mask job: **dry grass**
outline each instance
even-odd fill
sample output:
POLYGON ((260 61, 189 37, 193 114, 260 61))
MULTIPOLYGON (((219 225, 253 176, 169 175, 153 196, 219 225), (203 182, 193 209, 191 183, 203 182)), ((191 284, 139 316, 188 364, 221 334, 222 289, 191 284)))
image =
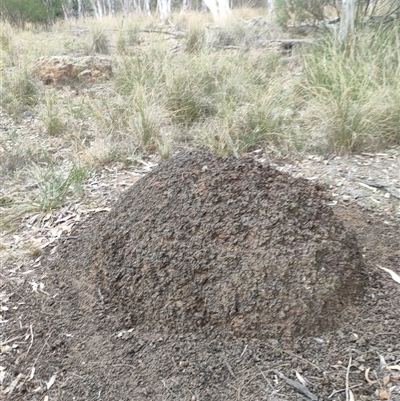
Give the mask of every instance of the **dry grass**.
MULTIPOLYGON (((17 181, 23 186, 34 185, 33 198, 23 200, 42 210, 60 206, 67 198, 81 194, 69 173, 78 165, 84 171, 95 170, 111 163, 130 164, 145 154, 156 153, 166 159, 176 148, 198 146, 220 154, 232 153, 237 155, 255 146, 262 146, 284 152, 308 150, 337 153, 375 150, 400 143, 400 46, 397 27, 375 30, 365 29, 344 47, 339 46, 332 35, 316 37, 316 44, 295 48, 289 56, 268 41, 288 36, 265 16, 260 23, 249 23, 250 19, 262 15, 258 9, 234 10, 232 19, 222 26, 215 26, 207 13, 187 13, 173 15, 171 26, 167 27, 148 17, 112 18, 55 24, 50 30, 16 29, 4 23, 0 40, 0 64, 2 79, 0 98, 1 106, 15 120, 14 127, 0 132, 0 158, 2 179, 11 187, 17 181), (44 85, 31 77, 31 65, 38 57, 57 55, 80 56, 99 53, 108 54, 113 60, 113 78, 94 89, 84 87, 55 89, 44 85), (69 183, 48 201, 39 184, 32 171, 42 171, 48 182, 69 183)), ((0 197, 11 201, 0 207, 7 209, 22 196, 0 197)), ((77 174, 77 181, 82 182, 88 174, 77 174)))

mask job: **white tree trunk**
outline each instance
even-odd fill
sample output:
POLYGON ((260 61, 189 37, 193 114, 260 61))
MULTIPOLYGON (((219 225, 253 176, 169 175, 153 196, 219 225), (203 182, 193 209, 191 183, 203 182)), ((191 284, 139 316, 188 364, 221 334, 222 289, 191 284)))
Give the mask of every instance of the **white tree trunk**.
POLYGON ((102 17, 104 14, 103 10, 103 6, 101 0, 97 0, 97 13, 99 17, 102 17))
POLYGON ((191 8, 191 0, 182 0, 181 12, 185 12, 187 10, 191 8))
MULTIPOLYGON (((115 16, 115 9, 114 0, 107 0, 108 15, 111 16, 115 16)), ((105 7, 104 8, 105 10, 105 7)))
POLYGON ((90 2, 91 4, 96 18, 98 18, 102 17, 103 14, 101 6, 100 0, 90 0, 90 2))
POLYGON ((276 0, 267 0, 267 3, 268 15, 272 15, 274 11, 275 1, 276 0))
POLYGON ((78 18, 80 19, 82 16, 83 9, 82 8, 82 0, 78 0, 78 18))
POLYGON ((210 11, 213 17, 214 21, 218 22, 219 21, 223 20, 229 17, 231 11, 229 5, 229 0, 203 0, 205 4, 210 11))
POLYGON ((129 0, 122 0, 121 3, 122 12, 124 16, 128 15, 130 12, 129 4, 129 0))
MULTIPOLYGON (((142 12, 146 15, 151 15, 150 8, 150 0, 143 0, 142 12)), ((171 13, 171 0, 169 0, 170 5, 169 6, 170 9, 169 14, 171 13)))
POLYGON ((355 0, 342 0, 342 9, 340 21, 339 37, 339 41, 344 42, 348 36, 354 29, 355 11, 355 0))
POLYGON ((219 17, 217 5, 217 0, 203 0, 204 3, 211 13, 213 17, 214 21, 218 21, 219 17))
POLYGON ((217 3, 219 12, 219 16, 220 20, 223 20, 229 17, 231 13, 230 5, 229 4, 229 0, 217 0, 217 3))
POLYGON ((158 0, 158 10, 160 17, 163 22, 167 22, 171 14, 171 0, 158 0))

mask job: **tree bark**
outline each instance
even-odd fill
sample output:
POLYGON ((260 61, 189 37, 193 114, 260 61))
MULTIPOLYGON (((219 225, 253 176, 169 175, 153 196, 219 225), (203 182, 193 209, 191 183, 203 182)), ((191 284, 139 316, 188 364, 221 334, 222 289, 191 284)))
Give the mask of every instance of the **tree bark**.
POLYGON ((167 22, 171 14, 171 0, 158 0, 158 10, 160 17, 163 22, 167 22))
POLYGON ((340 21, 339 38, 339 42, 343 43, 351 32, 354 30, 355 10, 355 0, 342 0, 342 9, 340 21))
MULTIPOLYGON (((143 4, 142 11, 145 15, 151 15, 150 8, 150 0, 143 0, 143 4)), ((170 5, 169 6, 170 9, 169 14, 171 13, 171 0, 169 0, 170 5)))
POLYGON ((216 21, 217 22, 227 18, 230 14, 229 0, 203 0, 205 4, 210 11, 213 17, 214 21, 216 21))

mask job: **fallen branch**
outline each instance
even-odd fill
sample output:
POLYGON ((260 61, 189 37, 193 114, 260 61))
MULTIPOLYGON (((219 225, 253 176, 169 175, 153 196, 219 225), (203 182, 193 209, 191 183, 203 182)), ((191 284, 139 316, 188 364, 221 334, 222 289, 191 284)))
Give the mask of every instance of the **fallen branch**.
POLYGON ((350 356, 346 373, 346 401, 348 401, 350 400, 350 396, 349 379, 349 375, 351 366, 352 358, 351 356, 350 356))
POLYGON ((312 401, 318 401, 320 400, 318 396, 309 391, 306 387, 299 382, 298 382, 287 377, 277 370, 273 370, 277 375, 279 377, 285 381, 288 385, 292 387, 298 392, 302 394, 308 398, 312 401))
POLYGON ((227 368, 229 372, 232 376, 233 378, 237 378, 236 377, 234 373, 233 370, 227 360, 226 358, 224 361, 227 368))
MULTIPOLYGON (((342 388, 344 389, 334 390, 333 390, 331 394, 328 397, 328 399, 333 397, 336 394, 346 391, 346 388, 342 388)), ((353 389, 358 388, 364 385, 361 382, 360 384, 354 385, 350 387, 349 388, 349 389, 353 389)))

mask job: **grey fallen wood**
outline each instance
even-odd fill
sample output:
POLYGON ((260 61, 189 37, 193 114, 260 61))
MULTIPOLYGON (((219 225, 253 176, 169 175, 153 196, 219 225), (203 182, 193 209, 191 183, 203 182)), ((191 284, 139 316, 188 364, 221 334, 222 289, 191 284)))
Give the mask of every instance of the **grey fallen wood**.
POLYGON ((277 370, 273 370, 277 375, 279 377, 285 381, 288 385, 294 388, 294 389, 308 398, 312 401, 323 401, 319 397, 311 392, 303 385, 299 382, 291 379, 285 376, 284 374, 277 370))
POLYGON ((389 185, 383 182, 371 182, 367 181, 369 182, 362 182, 365 184, 371 187, 373 187, 386 190, 389 194, 398 199, 400 199, 400 192, 394 189, 389 185))

